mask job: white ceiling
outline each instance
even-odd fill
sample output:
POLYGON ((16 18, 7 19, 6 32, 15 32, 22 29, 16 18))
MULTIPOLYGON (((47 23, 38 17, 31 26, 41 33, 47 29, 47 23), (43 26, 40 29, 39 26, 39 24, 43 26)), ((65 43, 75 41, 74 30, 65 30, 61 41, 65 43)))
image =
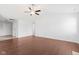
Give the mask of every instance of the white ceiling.
MULTIPOLYGON (((16 19, 26 19, 30 17, 30 16, 24 13, 24 12, 27 8, 29 5, 25 4, 27 5, 23 4, 1 4, 0 6, 0 21, 2 19, 3 20, 1 17, 3 17, 7 19, 11 19, 9 18, 16 19)), ((48 14, 48 16, 51 12, 51 14, 54 13, 67 13, 78 12, 79 10, 79 5, 77 4, 63 4, 65 5, 61 4, 39 4, 41 5, 36 5, 40 7, 40 9, 42 9, 41 15, 44 16, 42 15, 48 14)))

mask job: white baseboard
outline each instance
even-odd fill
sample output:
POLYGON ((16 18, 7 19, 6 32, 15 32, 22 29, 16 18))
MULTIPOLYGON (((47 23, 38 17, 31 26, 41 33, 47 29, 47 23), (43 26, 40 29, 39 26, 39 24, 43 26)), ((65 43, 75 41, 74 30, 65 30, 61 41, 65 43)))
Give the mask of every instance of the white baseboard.
POLYGON ((62 38, 54 37, 42 35, 35 35, 39 37, 43 37, 47 38, 60 40, 65 41, 76 43, 78 43, 79 45, 79 41, 75 41, 71 39, 68 39, 70 40, 63 38, 65 39, 62 38))
MULTIPOLYGON (((38 37, 42 37, 47 38, 60 40, 65 41, 76 43, 78 43, 79 45, 79 41, 75 41, 71 39, 70 40, 61 38, 54 37, 42 35, 34 35, 38 37)), ((30 34, 26 35, 21 35, 16 37, 16 38, 20 38, 24 37, 33 36, 30 34)), ((8 38, 4 39, 0 39, 0 41, 7 40, 11 39, 12 38, 8 38)))
POLYGON ((17 38, 28 37, 28 36, 32 36, 32 34, 27 34, 29 35, 23 35, 17 36, 17 38))

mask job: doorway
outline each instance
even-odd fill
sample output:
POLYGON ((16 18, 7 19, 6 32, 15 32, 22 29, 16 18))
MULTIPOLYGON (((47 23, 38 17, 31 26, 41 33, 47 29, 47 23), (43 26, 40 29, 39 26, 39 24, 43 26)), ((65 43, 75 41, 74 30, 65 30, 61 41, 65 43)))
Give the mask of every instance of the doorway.
POLYGON ((15 23, 14 21, 8 21, 6 20, 6 21, 0 21, 0 41, 2 41, 2 40, 8 40, 8 39, 11 39, 15 37, 14 35, 16 35, 16 30, 15 29, 16 29, 15 26, 17 25, 15 23), (15 34, 14 34, 15 33, 15 34))

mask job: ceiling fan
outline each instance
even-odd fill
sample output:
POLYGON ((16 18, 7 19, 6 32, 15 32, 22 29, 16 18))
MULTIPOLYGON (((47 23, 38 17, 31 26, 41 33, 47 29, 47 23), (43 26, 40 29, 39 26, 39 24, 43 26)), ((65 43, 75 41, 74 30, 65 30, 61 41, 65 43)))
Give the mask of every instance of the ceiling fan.
POLYGON ((25 11, 25 13, 29 12, 31 17, 33 14, 38 15, 40 14, 38 13, 42 11, 39 9, 35 9, 34 6, 35 8, 35 4, 33 4, 29 7, 28 8, 29 11, 25 11))

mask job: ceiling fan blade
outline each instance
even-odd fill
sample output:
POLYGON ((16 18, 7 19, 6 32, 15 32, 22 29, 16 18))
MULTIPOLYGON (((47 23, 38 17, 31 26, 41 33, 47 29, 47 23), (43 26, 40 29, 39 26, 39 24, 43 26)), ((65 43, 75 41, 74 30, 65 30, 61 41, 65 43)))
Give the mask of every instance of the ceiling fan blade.
POLYGON ((34 12, 41 12, 41 10, 37 10, 34 12))
POLYGON ((32 11, 31 7, 28 7, 30 11, 31 9, 32 11))
POLYGON ((40 14, 36 13, 34 14, 38 15, 40 14))
POLYGON ((29 15, 32 16, 32 14, 29 15))

